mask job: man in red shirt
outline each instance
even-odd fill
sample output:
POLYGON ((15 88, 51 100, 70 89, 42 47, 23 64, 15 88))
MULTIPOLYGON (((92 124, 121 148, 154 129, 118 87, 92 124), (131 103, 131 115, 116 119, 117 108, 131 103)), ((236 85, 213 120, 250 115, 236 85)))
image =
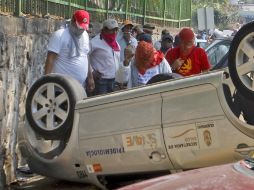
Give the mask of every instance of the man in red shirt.
POLYGON ((179 74, 183 76, 189 76, 195 74, 199 74, 199 73, 208 71, 210 68, 210 66, 206 52, 201 48, 195 46, 194 43, 195 37, 193 31, 189 28, 184 28, 180 31, 179 35, 180 41, 180 45, 168 51, 165 57, 169 63, 173 71, 174 72, 179 74))

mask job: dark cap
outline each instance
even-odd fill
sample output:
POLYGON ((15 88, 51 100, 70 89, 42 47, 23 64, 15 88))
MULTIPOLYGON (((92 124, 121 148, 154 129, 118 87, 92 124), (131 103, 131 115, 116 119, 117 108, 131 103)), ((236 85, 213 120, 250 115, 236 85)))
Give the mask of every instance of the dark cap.
POLYGON ((170 34, 169 30, 167 29, 163 29, 161 33, 163 35, 170 34))
POLYGON ((151 30, 155 29, 155 26, 151 24, 146 24, 142 26, 144 27, 142 28, 149 29, 153 29, 151 30))
POLYGON ((143 34, 139 34, 137 37, 137 40, 140 41, 144 41, 150 43, 152 43, 152 36, 151 35, 146 33, 141 33, 143 34))
POLYGON ((173 42, 173 38, 170 34, 166 34, 162 37, 162 41, 166 41, 167 40, 171 42, 173 42))

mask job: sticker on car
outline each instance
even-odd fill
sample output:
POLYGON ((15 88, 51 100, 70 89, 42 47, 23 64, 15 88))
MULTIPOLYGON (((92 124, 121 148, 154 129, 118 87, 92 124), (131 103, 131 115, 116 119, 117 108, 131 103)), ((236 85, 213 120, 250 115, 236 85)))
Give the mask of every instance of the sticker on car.
POLYGON ((215 123, 216 122, 205 122, 203 123, 196 123, 197 133, 198 131, 199 143, 200 149, 217 148, 219 146, 218 142, 218 138, 217 129, 215 123))
POLYGON ((87 150, 86 152, 86 156, 90 158, 98 156, 106 156, 111 155, 120 154, 125 152, 124 147, 118 147, 116 148, 111 148, 97 149, 87 150))
POLYGON ((168 151, 183 151, 198 150, 203 149, 214 148, 218 147, 217 132, 214 122, 206 122, 204 123, 197 123, 189 124, 182 126, 178 126, 170 127, 166 128, 164 132, 165 134, 165 139, 168 151))
POLYGON ((161 139, 160 130, 151 130, 147 131, 137 132, 125 134, 122 135, 122 139, 125 152, 130 151, 134 151, 148 149, 153 149, 160 148, 161 146, 161 139))
POLYGON ((88 173, 91 173, 102 172, 102 168, 101 164, 97 163, 93 164, 90 164, 86 166, 87 168, 88 173))

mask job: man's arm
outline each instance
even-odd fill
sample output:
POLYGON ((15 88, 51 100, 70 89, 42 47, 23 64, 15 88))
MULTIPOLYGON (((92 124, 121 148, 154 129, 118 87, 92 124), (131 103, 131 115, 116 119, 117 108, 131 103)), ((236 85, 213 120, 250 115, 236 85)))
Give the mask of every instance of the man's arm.
POLYGON ((45 64, 45 69, 44 73, 45 75, 51 73, 52 71, 53 65, 58 55, 56 53, 52 52, 49 51, 47 55, 46 61, 45 64))
POLYGON ((88 81, 87 85, 87 89, 90 93, 91 92, 94 90, 95 86, 93 75, 93 70, 90 63, 89 62, 88 69, 87 83, 88 81))

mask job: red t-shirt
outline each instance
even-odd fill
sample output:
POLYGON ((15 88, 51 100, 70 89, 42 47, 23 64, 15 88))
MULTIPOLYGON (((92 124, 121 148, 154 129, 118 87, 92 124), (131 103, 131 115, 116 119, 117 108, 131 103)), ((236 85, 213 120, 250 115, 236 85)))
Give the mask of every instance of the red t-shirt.
POLYGON ((206 52, 201 48, 195 46, 189 55, 184 57, 182 54, 181 56, 180 47, 176 47, 174 48, 169 50, 166 55, 165 57, 169 64, 172 64, 176 59, 181 58, 185 61, 184 62, 180 69, 173 71, 184 76, 190 76, 188 75, 198 74, 205 70, 207 70, 211 67, 210 66, 206 52))

